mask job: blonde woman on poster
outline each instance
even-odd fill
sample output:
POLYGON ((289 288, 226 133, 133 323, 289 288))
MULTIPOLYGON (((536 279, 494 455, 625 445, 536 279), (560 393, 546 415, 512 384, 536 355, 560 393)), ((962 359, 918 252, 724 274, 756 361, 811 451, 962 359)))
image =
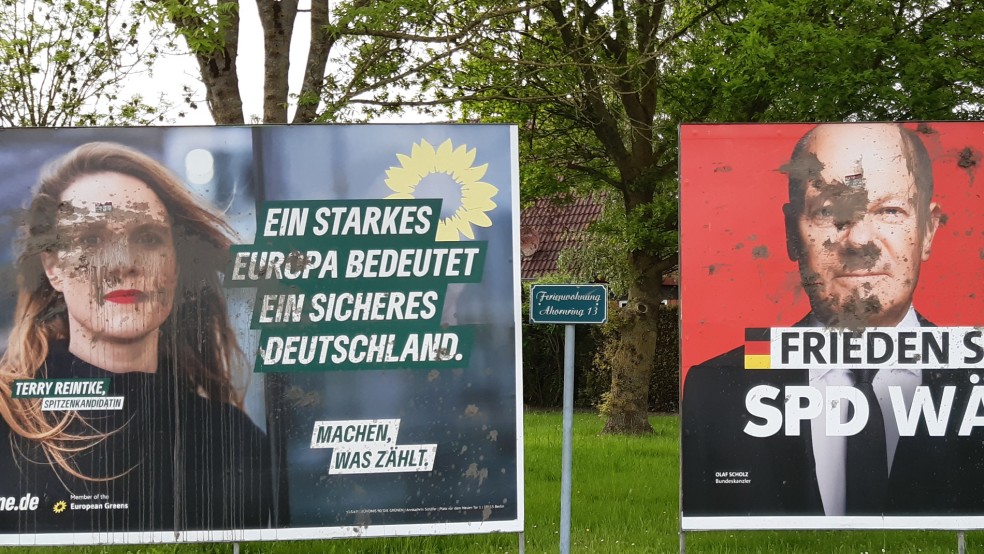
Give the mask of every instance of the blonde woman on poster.
POLYGON ((4 533, 232 529, 269 526, 272 501, 269 450, 265 434, 244 414, 231 376, 245 365, 230 323, 220 277, 230 243, 226 221, 199 205, 174 175, 152 158, 121 145, 88 142, 51 163, 44 169, 23 222, 22 251, 17 261, 17 303, 12 329, 0 366, 0 474, 4 475, 0 495, 15 508, 0 511, 0 528, 4 533))

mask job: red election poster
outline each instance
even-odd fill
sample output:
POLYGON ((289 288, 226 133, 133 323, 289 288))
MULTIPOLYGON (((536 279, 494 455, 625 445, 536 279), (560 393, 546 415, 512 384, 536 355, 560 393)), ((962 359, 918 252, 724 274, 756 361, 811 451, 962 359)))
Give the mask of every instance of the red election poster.
POLYGON ((984 366, 984 298, 980 277, 984 272, 984 205, 979 178, 984 148, 984 123, 889 123, 690 125, 681 126, 682 529, 887 528, 984 528, 984 366))

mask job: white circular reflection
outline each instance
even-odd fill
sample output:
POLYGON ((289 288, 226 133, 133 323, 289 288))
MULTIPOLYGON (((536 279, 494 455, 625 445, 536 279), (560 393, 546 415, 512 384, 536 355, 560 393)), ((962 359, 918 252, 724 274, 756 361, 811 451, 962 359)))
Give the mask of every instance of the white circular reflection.
POLYGON ((188 152, 185 158, 185 172, 187 181, 193 185, 202 185, 211 182, 214 176, 214 159, 212 155, 208 150, 202 149, 195 149, 188 152))

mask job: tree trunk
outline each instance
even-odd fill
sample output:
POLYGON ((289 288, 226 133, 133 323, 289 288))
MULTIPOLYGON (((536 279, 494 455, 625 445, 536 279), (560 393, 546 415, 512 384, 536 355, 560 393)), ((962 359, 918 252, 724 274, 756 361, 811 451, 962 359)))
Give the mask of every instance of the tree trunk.
POLYGON ((335 42, 335 34, 329 31, 327 27, 329 23, 329 7, 328 2, 317 2, 311 2, 310 21, 310 29, 311 35, 304 75, 298 99, 297 107, 293 119, 293 123, 309 123, 314 122, 318 115, 321 102, 322 86, 324 82, 327 63, 331 49, 335 42))
POLYGON ((264 88, 263 123, 287 123, 289 87, 288 79, 290 60, 290 47, 297 10, 298 0, 258 0, 257 6, 263 32, 264 46, 264 88))
POLYGON ((601 410, 609 417, 601 433, 606 434, 648 434, 654 432, 648 420, 648 395, 652 368, 655 357, 654 346, 658 332, 654 320, 656 311, 660 304, 661 273, 657 268, 661 266, 653 257, 639 252, 629 254, 632 273, 628 304, 623 311, 617 344, 611 353, 612 383, 601 410))
POLYGON ((201 76, 206 88, 206 98, 215 123, 219 125, 240 125, 244 123, 242 99, 240 95, 236 62, 236 48, 228 46, 226 48, 213 53, 196 56, 200 69, 201 76))
MULTIPOLYGON (((242 99, 239 87, 237 66, 239 29, 238 0, 220 0, 219 4, 236 4, 236 8, 229 11, 229 15, 224 19, 219 43, 204 47, 194 53, 198 63, 202 81, 206 88, 206 99, 215 123, 219 125, 240 125, 244 123, 242 99)), ((205 24, 200 17, 180 15, 184 12, 172 12, 171 20, 178 30, 187 36, 195 34, 195 30, 205 24)), ((188 44, 194 48, 193 43, 188 44)))

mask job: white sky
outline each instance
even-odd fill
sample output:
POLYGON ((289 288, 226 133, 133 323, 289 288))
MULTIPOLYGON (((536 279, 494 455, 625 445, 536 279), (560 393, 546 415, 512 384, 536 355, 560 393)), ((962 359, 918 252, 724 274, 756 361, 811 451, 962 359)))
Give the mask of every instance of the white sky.
MULTIPOLYGON (((198 67, 192 55, 172 55, 161 58, 155 65, 153 77, 134 78, 134 83, 125 90, 129 93, 141 92, 146 99, 156 98, 163 92, 176 107, 170 117, 175 125, 210 125, 214 123, 206 105, 204 87, 198 79, 198 67), (198 109, 192 110, 185 105, 181 93, 183 84, 195 91, 193 98, 198 101, 198 109), (181 119, 177 117, 178 111, 184 111, 187 115, 181 119)), ((262 114, 263 74, 263 53, 262 30, 255 2, 240 2, 240 35, 237 67, 246 123, 260 122, 262 114)), ((291 64, 289 74, 290 93, 298 93, 302 81, 310 33, 310 0, 300 0, 291 43, 291 64)), ((434 121, 431 117, 410 112, 409 119, 419 122, 434 121)), ((379 122, 399 120, 408 121, 408 117, 390 116, 375 119, 379 122)), ((291 108, 288 119, 294 115, 291 108)))

